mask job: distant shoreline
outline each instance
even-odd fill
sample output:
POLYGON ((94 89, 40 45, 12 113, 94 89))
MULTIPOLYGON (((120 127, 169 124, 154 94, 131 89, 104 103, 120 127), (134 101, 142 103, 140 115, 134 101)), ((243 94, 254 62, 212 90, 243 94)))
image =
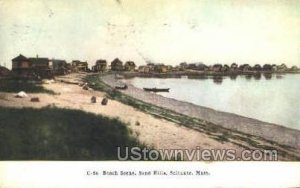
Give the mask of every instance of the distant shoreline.
MULTIPOLYGON (((279 125, 265 122, 255 119, 242 116, 236 114, 218 111, 213 109, 201 106, 186 102, 164 97, 153 93, 145 92, 141 89, 134 86, 128 83, 128 90, 119 90, 123 93, 145 102, 174 111, 178 113, 186 115, 194 118, 198 118, 215 124, 229 129, 264 138, 281 144, 293 147, 300 149, 300 131, 295 129, 289 128, 279 125)), ((113 75, 106 75, 101 77, 101 80, 112 87, 116 85, 118 80, 115 79, 113 75)))
POLYGON ((179 78, 183 76, 188 76, 188 78, 204 78, 207 76, 219 77, 220 76, 226 76, 234 78, 242 75, 245 76, 252 76, 254 77, 260 75, 275 75, 294 74, 300 74, 300 72, 289 71, 281 72, 276 72, 264 71, 256 72, 252 71, 246 72, 215 72, 195 71, 179 71, 177 72, 158 73, 152 72, 147 73, 135 72, 120 72, 116 73, 119 74, 127 78, 142 77, 149 78, 153 77, 154 78, 179 78))

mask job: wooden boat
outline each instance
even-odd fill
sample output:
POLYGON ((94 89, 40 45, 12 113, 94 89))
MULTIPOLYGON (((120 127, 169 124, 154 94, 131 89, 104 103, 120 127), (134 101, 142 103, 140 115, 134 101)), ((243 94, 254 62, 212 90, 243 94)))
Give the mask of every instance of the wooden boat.
POLYGON ((155 92, 169 92, 170 88, 144 88, 143 87, 144 91, 155 92))
POLYGON ((124 86, 115 86, 116 89, 125 90, 129 87, 125 84, 124 86))

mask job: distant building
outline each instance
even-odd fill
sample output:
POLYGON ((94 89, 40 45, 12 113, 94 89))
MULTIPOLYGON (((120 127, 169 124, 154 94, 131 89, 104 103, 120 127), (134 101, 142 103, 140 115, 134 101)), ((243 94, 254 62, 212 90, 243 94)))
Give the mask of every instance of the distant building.
POLYGON ((142 65, 144 66, 139 66, 138 68, 138 72, 143 73, 149 73, 150 71, 150 67, 146 66, 142 65))
POLYGON ((292 71, 298 71, 298 67, 297 66, 293 66, 289 69, 292 71))
POLYGON ((198 63, 200 64, 197 64, 196 69, 200 71, 206 71, 210 68, 209 67, 202 63, 198 63))
POLYGON ((184 70, 188 68, 188 64, 185 62, 183 62, 179 64, 179 69, 183 71, 184 70))
POLYGON ((92 71, 97 72, 102 72, 106 71, 107 67, 107 61, 105 60, 97 60, 94 66, 92 67, 92 71))
POLYGON ((262 70, 265 71, 272 71, 272 65, 268 64, 267 64, 263 65, 263 66, 262 70))
POLYGON ((238 70, 238 65, 236 63, 232 63, 230 67, 231 72, 232 71, 234 71, 238 70))
POLYGON ((239 70, 245 72, 251 71, 252 69, 252 67, 248 64, 243 64, 239 66, 239 70))
POLYGON ((212 71, 217 72, 221 72, 222 70, 222 66, 223 68, 222 64, 214 64, 212 67, 212 71))
POLYGON ((124 66, 125 71, 134 71, 136 67, 135 63, 132 61, 127 61, 124 66))
POLYGON ((280 64, 282 65, 278 65, 277 68, 278 71, 287 71, 288 69, 288 67, 284 64, 280 64))
POLYGON ((154 72, 159 73, 166 73, 168 70, 167 66, 163 64, 156 64, 154 68, 154 72))
POLYGON ((56 75, 64 75, 68 73, 69 73, 68 66, 67 67, 67 62, 64 60, 54 59, 50 60, 52 61, 53 69, 53 73, 56 75))
POLYGON ((123 63, 122 61, 117 58, 115 59, 111 62, 111 70, 114 71, 123 71, 124 70, 123 63))
POLYGON ((10 70, 5 67, 1 66, 0 67, 0 79, 2 77, 6 77, 10 76, 10 70))
POLYGON ((37 56, 38 57, 32 58, 27 58, 21 54, 13 59, 12 60, 12 70, 13 74, 15 77, 28 78, 51 78, 54 76, 53 71, 53 65, 51 61, 47 58, 41 58, 37 56))
POLYGON ((76 72, 79 71, 87 72, 88 70, 88 64, 85 60, 85 62, 82 62, 78 60, 73 60, 72 63, 72 67, 73 65, 74 69, 76 72))
POLYGON ((225 64, 221 69, 222 72, 226 72, 230 71, 230 67, 229 66, 225 64))
POLYGON ((256 71, 261 71, 262 69, 261 65, 260 64, 256 64, 253 66, 253 70, 256 71))

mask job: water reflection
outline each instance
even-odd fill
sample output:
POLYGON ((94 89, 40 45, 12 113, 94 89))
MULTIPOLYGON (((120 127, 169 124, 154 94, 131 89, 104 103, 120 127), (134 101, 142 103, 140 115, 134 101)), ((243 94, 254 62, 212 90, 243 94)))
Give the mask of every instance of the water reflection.
POLYGON ((223 80, 222 76, 213 76, 213 82, 217 84, 221 84, 223 81, 223 80))
POLYGON ((237 74, 231 74, 230 77, 231 80, 236 80, 238 76, 237 74))
POLYGON ((264 73, 264 76, 266 80, 268 80, 272 79, 272 74, 268 73, 264 73))
POLYGON ((257 73, 253 75, 254 79, 256 80, 260 80, 261 78, 261 73, 257 73))
POLYGON ((249 80, 253 77, 251 76, 253 75, 249 74, 245 76, 246 80, 249 80))

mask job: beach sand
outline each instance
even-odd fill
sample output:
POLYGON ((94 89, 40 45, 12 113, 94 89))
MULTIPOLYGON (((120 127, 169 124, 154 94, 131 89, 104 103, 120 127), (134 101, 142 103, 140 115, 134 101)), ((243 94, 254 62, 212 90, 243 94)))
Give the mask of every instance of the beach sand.
MULTIPOLYGON (((56 107, 72 109, 79 109, 84 111, 107 116, 113 118, 118 118, 122 121, 128 124, 129 129, 131 129, 133 136, 135 136, 143 143, 156 149, 187 149, 189 150, 198 148, 199 149, 233 149, 240 153, 244 148, 240 147, 237 145, 229 143, 223 143, 209 137, 205 134, 176 124, 163 119, 159 119, 138 110, 130 106, 125 105, 115 100, 109 100, 108 105, 104 106, 100 104, 105 94, 103 92, 88 90, 83 90, 80 86, 73 84, 68 84, 61 82, 57 82, 50 84, 44 84, 43 86, 48 89, 52 90, 59 94, 55 95, 36 93, 26 93, 30 96, 27 98, 15 98, 13 93, 8 93, 0 92, 4 96, 0 100, 0 105, 2 106, 19 108, 26 107, 40 108, 55 104, 56 107), (92 104, 90 100, 92 96, 97 96, 97 104, 92 104), (39 97, 40 102, 30 102, 30 97, 39 97)), ((74 74, 59 78, 72 82, 78 82, 81 75, 75 74, 74 74)))

